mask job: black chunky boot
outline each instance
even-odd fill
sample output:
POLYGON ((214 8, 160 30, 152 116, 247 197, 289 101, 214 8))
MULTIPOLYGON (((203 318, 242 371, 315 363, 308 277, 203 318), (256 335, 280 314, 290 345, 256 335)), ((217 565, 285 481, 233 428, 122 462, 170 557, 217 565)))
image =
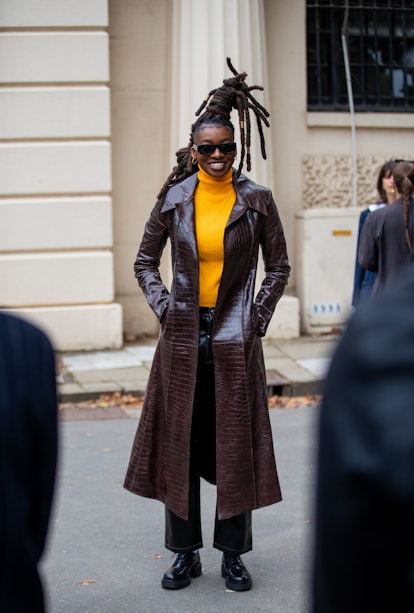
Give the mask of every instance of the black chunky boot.
POLYGON ((222 577, 225 578, 225 584, 228 589, 236 591, 246 591, 251 589, 252 585, 252 580, 249 572, 238 555, 224 553, 223 555, 221 568, 222 572, 222 577))
POLYGON ((180 589, 188 586, 191 582, 191 578, 196 578, 200 576, 202 572, 202 570, 199 553, 189 552, 185 552, 183 553, 178 553, 174 563, 165 573, 161 582, 163 588, 170 589, 180 589))

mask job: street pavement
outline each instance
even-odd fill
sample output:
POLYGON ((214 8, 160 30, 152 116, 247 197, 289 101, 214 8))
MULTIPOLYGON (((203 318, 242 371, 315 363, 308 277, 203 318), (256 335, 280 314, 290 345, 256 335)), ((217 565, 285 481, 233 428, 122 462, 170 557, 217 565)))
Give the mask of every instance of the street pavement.
POLYGON ((283 502, 253 512, 253 551, 242 557, 253 576, 253 589, 247 593, 226 590, 220 571, 221 553, 212 548, 212 541, 215 501, 215 486, 202 482, 202 500, 204 547, 200 552, 204 572, 185 589, 172 591, 161 589, 160 578, 173 561, 163 545, 164 519, 163 505, 159 502, 138 497, 123 489, 123 480, 140 411, 120 412, 115 419, 89 419, 60 421, 60 454, 55 501, 46 554, 42 564, 42 572, 47 593, 49 613, 158 613, 206 611, 210 613, 270 611, 278 613, 307 613, 310 609, 309 583, 313 526, 313 504, 317 439, 318 405, 269 409, 283 497, 283 502))
POLYGON ((302 397, 302 406, 295 408, 270 408, 270 414, 283 501, 253 513, 253 551, 242 557, 254 578, 252 591, 239 593, 226 590, 220 571, 221 553, 212 547, 216 487, 202 482, 202 502, 204 547, 201 551, 203 574, 183 590, 163 590, 160 583, 163 573, 173 562, 170 552, 164 549, 164 509, 161 503, 135 496, 123 489, 123 481, 133 440, 141 411, 139 407, 103 406, 95 410, 84 400, 114 393, 144 394, 155 349, 156 339, 146 339, 135 344, 127 344, 120 350, 73 353, 59 353, 58 358, 59 397, 65 407, 60 413, 60 454, 55 501, 46 554, 42 566, 50 613, 102 613, 239 612, 269 611, 280 613, 307 613, 310 609, 309 584, 313 523, 314 469, 317 443, 318 399, 314 395, 319 394, 338 340, 336 335, 321 335, 288 340, 267 340, 263 342, 269 394, 302 397))

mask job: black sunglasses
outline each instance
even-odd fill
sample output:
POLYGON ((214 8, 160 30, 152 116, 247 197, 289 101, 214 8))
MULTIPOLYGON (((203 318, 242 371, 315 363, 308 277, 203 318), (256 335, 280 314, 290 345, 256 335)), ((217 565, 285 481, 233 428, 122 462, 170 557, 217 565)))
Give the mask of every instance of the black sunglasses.
POLYGON ((227 142, 229 143, 211 144, 207 144, 197 145, 193 144, 193 148, 201 154, 206 156, 211 155, 218 149, 223 154, 228 154, 236 151, 237 146, 235 142, 227 142))

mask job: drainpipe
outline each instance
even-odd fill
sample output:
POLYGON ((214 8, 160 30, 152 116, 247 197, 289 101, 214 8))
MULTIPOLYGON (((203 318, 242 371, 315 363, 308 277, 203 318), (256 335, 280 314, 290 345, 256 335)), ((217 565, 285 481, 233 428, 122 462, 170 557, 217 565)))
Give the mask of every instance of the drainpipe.
POLYGON ((356 208, 358 205, 357 170, 357 160, 356 137, 355 115, 351 77, 349 61, 346 34, 348 23, 349 2, 347 0, 345 13, 341 35, 344 59, 346 79, 348 99, 350 111, 351 121, 352 156, 353 160, 353 203, 356 208))

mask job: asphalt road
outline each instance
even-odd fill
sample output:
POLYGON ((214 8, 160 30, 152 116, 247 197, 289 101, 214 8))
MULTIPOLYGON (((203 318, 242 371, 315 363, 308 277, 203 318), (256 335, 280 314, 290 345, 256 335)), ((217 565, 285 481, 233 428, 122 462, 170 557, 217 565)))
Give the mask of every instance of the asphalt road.
POLYGON ((44 584, 47 591, 49 613, 195 612, 243 612, 270 611, 278 613, 306 613, 310 610, 309 583, 313 525, 314 474, 318 409, 314 407, 301 407, 293 409, 274 409, 270 412, 283 501, 253 513, 253 551, 242 557, 253 577, 252 591, 239 593, 226 590, 220 571, 221 553, 211 547, 215 504, 215 487, 203 482, 202 501, 204 547, 201 551, 203 574, 183 590, 162 590, 160 583, 162 575, 172 562, 170 554, 163 546, 164 512, 162 503, 138 497, 124 490, 122 484, 137 423, 137 416, 121 419, 61 422, 61 454, 58 472, 58 483, 46 554, 42 566, 44 584))

